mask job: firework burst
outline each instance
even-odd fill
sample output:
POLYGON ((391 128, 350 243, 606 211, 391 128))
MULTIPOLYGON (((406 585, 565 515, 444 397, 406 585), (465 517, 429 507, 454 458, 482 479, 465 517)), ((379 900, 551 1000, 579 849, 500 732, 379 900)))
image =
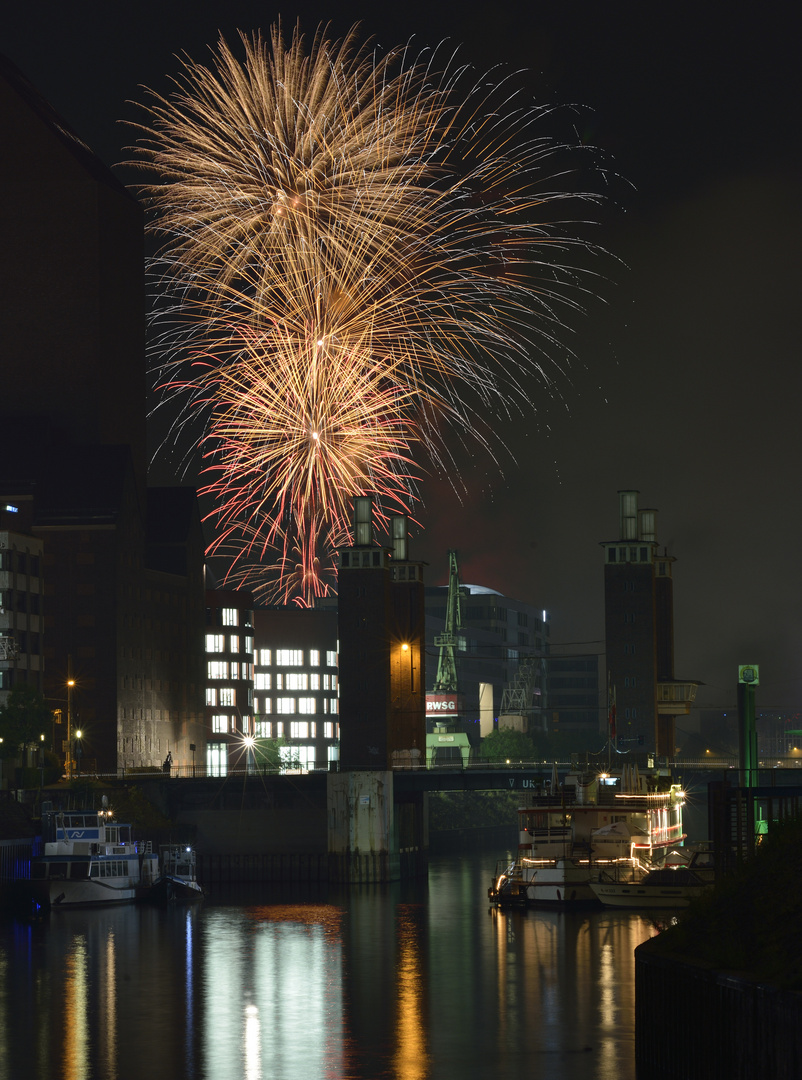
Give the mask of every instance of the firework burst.
POLYGON ((548 190, 552 144, 532 134, 538 112, 522 107, 503 79, 470 82, 452 57, 436 68, 437 53, 414 57, 404 48, 379 57, 358 46, 355 32, 333 43, 319 30, 307 53, 299 31, 286 47, 279 26, 269 39, 242 37, 243 63, 222 40, 213 68, 187 61, 172 97, 152 96, 139 153, 157 178, 145 188, 164 247, 155 265, 161 293, 158 375, 162 389, 186 402, 186 416, 202 410, 206 424, 203 445, 217 531, 210 552, 230 557, 232 579, 247 582, 259 596, 309 602, 329 589, 333 550, 346 539, 348 509, 354 494, 379 492, 383 508, 409 509, 415 495, 415 453, 442 468, 448 461, 446 431, 482 439, 479 416, 525 399, 527 375, 542 375, 541 348, 558 324, 560 305, 575 305, 576 271, 563 262, 570 245, 552 211, 564 194, 548 190))

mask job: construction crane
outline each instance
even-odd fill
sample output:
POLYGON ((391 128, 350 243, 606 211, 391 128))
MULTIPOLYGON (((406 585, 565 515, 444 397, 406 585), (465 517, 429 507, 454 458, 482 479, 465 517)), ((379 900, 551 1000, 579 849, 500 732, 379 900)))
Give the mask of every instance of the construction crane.
POLYGON ((434 693, 441 694, 447 693, 456 694, 458 689, 456 654, 458 643, 458 633, 462 625, 458 562, 456 550, 450 550, 448 554, 449 558, 449 578, 444 632, 434 636, 434 644, 439 650, 438 666, 434 693))
POLYGON ((527 726, 536 712, 540 712, 540 705, 534 705, 533 698, 541 694, 537 682, 542 670, 542 659, 536 655, 521 659, 515 674, 504 689, 499 712, 499 724, 503 727, 502 717, 520 717, 526 720, 527 726))

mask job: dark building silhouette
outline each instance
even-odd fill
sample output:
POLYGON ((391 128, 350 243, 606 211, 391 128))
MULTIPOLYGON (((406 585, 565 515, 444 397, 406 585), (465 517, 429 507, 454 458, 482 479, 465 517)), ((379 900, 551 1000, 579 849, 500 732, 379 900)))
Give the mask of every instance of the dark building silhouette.
POLYGON ((622 489, 619 493, 619 538, 602 542, 604 553, 606 661, 610 691, 615 700, 615 735, 620 747, 642 746, 645 750, 672 757, 675 750, 675 716, 689 713, 698 685, 696 681, 674 679, 672 557, 658 548, 656 530, 657 510, 638 508, 638 491, 622 489))
MULTIPOLYGON (((68 672, 75 681, 70 693, 74 724, 82 730, 82 767, 103 772, 160 765, 169 750, 176 762, 189 760, 189 744, 203 740, 203 545, 194 492, 183 489, 146 490, 143 217, 138 203, 10 63, 0 57, 0 286, 4 300, 0 308, 0 492, 6 503, 24 508, 24 528, 14 527, 41 541, 40 636, 44 691, 54 709, 64 709, 68 672)), ((32 669, 10 667, 5 680, 33 678, 32 669)), ((60 732, 54 749, 64 754, 60 732)))
POLYGON ((338 588, 341 768, 385 770, 418 759, 422 762, 426 743, 425 716, 425 630, 423 564, 408 559, 405 517, 393 518, 393 549, 378 546, 373 537, 372 500, 368 497, 357 497, 354 508, 354 545, 339 552, 338 588))

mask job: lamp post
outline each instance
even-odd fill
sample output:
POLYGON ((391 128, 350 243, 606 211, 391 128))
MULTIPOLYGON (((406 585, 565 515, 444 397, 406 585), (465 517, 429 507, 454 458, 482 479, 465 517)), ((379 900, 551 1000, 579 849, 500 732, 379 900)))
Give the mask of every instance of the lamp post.
POLYGON ((67 698, 67 729, 66 752, 66 769, 68 782, 72 778, 72 692, 75 682, 70 676, 71 665, 68 661, 67 698))
POLYGON ((78 775, 80 778, 82 748, 81 744, 82 734, 82 729, 76 729, 76 748, 77 768, 78 775))

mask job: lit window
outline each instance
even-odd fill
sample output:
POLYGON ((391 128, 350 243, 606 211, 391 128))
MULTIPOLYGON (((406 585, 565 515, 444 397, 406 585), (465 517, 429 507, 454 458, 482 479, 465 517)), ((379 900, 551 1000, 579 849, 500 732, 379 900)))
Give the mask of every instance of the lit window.
POLYGON ((206 653, 221 653, 225 651, 225 636, 216 634, 206 634, 206 653))
POLYGON ((239 626, 238 615, 238 610, 231 608, 223 608, 221 611, 221 622, 223 626, 239 626))
POLYGON ((302 666, 303 662, 303 650, 280 649, 276 651, 276 666, 283 666, 287 667, 294 666, 302 666))
POLYGON ((235 694, 235 689, 231 687, 227 687, 219 689, 219 702, 221 706, 228 707, 233 707, 236 705, 235 694))
MULTIPOLYGON (((231 675, 231 679, 236 680, 240 679, 240 664, 237 662, 232 662, 230 666, 231 675)), ((245 671, 243 671, 243 676, 245 675, 245 671)), ((245 665, 242 666, 245 668, 245 665)))
POLYGON ((278 691, 283 689, 283 677, 282 673, 277 673, 276 676, 275 687, 278 691))
POLYGON ((300 697, 298 700, 298 712, 302 714, 314 714, 316 711, 316 699, 313 697, 300 697))
POLYGON ((249 654, 255 654, 254 645, 254 640, 252 636, 245 636, 244 643, 245 641, 245 652, 249 654))
POLYGON ((282 738, 284 734, 284 723, 280 721, 275 723, 276 733, 276 738, 282 738))
POLYGON ((239 652, 239 635, 230 634, 230 640, 229 651, 235 654, 239 652))
POLYGON ((330 744, 327 748, 327 753, 328 761, 330 762, 339 760, 339 747, 334 744, 330 744))
POLYGON ((265 714, 269 714, 273 712, 272 705, 272 698, 266 696, 263 700, 263 710, 262 710, 265 714))
POLYGON ((326 656, 326 666, 331 667, 337 667, 337 655, 335 651, 327 651, 326 656))
POLYGON ((271 658, 272 654, 272 649, 260 649, 258 652, 260 666, 271 666, 272 660, 271 658))
POLYGON ((311 673, 309 677, 309 690, 320 690, 320 675, 316 673, 311 673))
POLYGON ((295 713, 296 709, 296 699, 294 698, 281 697, 276 699, 276 712, 282 714, 288 714, 295 713))
POLYGON ((333 722, 328 721, 323 723, 324 735, 324 739, 334 739, 334 726, 333 722))
POLYGON ((331 676, 328 674, 323 674, 323 690, 331 690, 331 676))
POLYGON ((206 688, 206 705, 212 707, 217 705, 217 693, 216 689, 212 688, 206 688))
POLYGON ((254 689, 259 690, 268 690, 272 689, 271 684, 271 677, 270 673, 260 673, 256 672, 254 676, 254 689))
POLYGON ((212 730, 214 734, 227 733, 229 730, 229 717, 225 714, 214 714, 212 717, 212 730))
POLYGON ((255 723, 255 737, 267 739, 271 738, 271 733, 272 725, 270 721, 261 720, 257 719, 255 723))
POLYGON ((320 651, 315 649, 311 649, 309 656, 309 666, 320 666, 320 651))
POLYGON ((296 721, 290 723, 290 737, 294 739, 307 738, 309 737, 309 726, 307 722, 296 721))
POLYGON ((209 661, 207 667, 209 680, 228 679, 229 664, 224 661, 209 661))
POLYGON ((285 690, 302 690, 304 691, 308 689, 308 675, 305 673, 287 673, 285 677, 285 690))
POLYGON ((338 700, 335 698, 331 698, 329 701, 329 713, 334 714, 338 714, 338 700))
POLYGON ((225 743, 213 743, 209 742, 207 746, 206 758, 207 764, 207 774, 210 776, 225 776, 227 773, 227 752, 225 743))

